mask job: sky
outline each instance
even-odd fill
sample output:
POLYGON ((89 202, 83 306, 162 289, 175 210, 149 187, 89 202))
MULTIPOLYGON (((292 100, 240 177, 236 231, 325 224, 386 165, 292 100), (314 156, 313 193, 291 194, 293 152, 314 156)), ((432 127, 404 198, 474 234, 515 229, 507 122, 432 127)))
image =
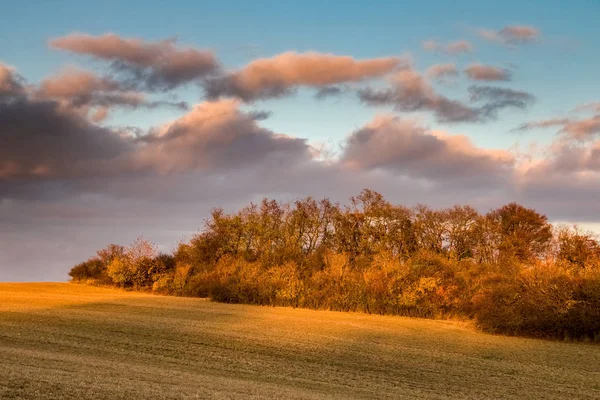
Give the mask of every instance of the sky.
POLYGON ((410 206, 422 203, 436 208, 468 203, 484 212, 512 201, 534 208, 554 222, 576 224, 600 233, 600 44, 600 1, 389 1, 357 2, 312 1, 296 2, 256 1, 108 1, 91 3, 58 0, 36 4, 17 2, 3 3, 0 30, 0 281, 66 281, 69 269, 109 243, 129 244, 141 234, 167 252, 200 230, 212 207, 234 210, 267 196, 289 202, 308 195, 343 202, 364 188, 377 190, 394 203, 410 206))

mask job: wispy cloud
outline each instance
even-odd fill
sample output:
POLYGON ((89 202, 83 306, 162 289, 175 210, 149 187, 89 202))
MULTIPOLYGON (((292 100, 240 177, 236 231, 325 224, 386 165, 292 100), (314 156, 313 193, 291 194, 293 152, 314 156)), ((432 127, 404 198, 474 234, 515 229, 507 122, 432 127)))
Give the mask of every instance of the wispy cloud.
POLYGON ((422 43, 424 49, 428 51, 432 51, 439 52, 449 55, 453 56, 467 53, 471 53, 474 49, 474 47, 469 41, 463 40, 458 40, 453 42, 445 43, 441 43, 437 41, 433 40, 427 40, 422 43))
POLYGON ((482 28, 477 30, 477 34, 482 38, 490 42, 506 45, 515 46, 533 42, 539 39, 541 35, 539 30, 533 26, 523 25, 509 25, 497 31, 482 28))
POLYGON ((447 63, 445 64, 435 64, 431 66, 426 70, 425 75, 431 78, 435 79, 439 79, 443 80, 445 78, 449 78, 458 76, 458 70, 455 64, 451 63, 447 63))

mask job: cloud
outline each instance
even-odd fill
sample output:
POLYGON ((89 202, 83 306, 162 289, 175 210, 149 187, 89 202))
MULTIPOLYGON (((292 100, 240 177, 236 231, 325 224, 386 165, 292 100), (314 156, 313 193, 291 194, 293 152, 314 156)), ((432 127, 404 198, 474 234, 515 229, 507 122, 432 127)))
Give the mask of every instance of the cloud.
POLYGON ((79 33, 73 33, 68 35, 51 40, 49 44, 52 48, 90 56, 96 59, 110 62, 113 70, 127 74, 123 79, 136 86, 141 86, 149 90, 169 90, 179 86, 205 77, 218 69, 218 63, 212 51, 178 47, 175 39, 171 39, 154 42, 147 42, 140 39, 130 38, 123 38, 115 34, 110 33, 99 36, 95 36, 79 33))
POLYGON ((382 116, 375 119, 351 135, 347 140, 341 160, 350 167, 364 169, 382 169, 391 170, 404 175, 443 182, 450 180, 454 182, 479 178, 478 182, 491 182, 510 172, 515 159, 505 150, 486 150, 475 147, 465 135, 452 135, 439 131, 430 131, 418 125, 413 121, 400 119, 392 116, 382 116))
POLYGON ((201 103, 184 116, 156 130, 152 133, 139 139, 146 144, 135 155, 132 161, 136 169, 151 169, 161 174, 199 170, 212 170, 237 168, 254 163, 293 163, 303 161, 308 161, 312 158, 311 151, 305 140, 276 134, 258 125, 254 114, 241 112, 239 108, 239 102, 234 100, 221 100, 201 103))
POLYGON ((348 56, 341 56, 311 52, 305 53, 287 52, 273 57, 255 60, 240 70, 217 77, 208 79, 203 83, 207 96, 214 99, 223 96, 236 97, 246 101, 281 96, 300 86, 314 87, 320 89, 333 85, 360 81, 385 75, 399 68, 407 66, 410 61, 404 58, 392 57, 358 60, 348 56))
POLYGON ((520 108, 524 108, 526 104, 534 101, 535 97, 531 94, 527 92, 505 88, 474 85, 469 87, 469 90, 471 101, 487 100, 502 101, 514 101, 523 102, 523 106, 520 108))
POLYGON ((431 66, 426 70, 425 75, 431 78, 436 79, 441 79, 458 76, 458 71, 455 64, 451 63, 444 64, 435 64, 431 66))
POLYGON ((543 157, 534 160, 520 171, 519 178, 515 183, 520 198, 525 199, 534 204, 538 204, 557 219, 570 220, 597 221, 597 216, 600 211, 600 207, 597 199, 600 194, 600 186, 596 183, 600 182, 600 141, 590 142, 574 141, 567 137, 560 137, 547 148, 543 157))
POLYGON ((449 43, 446 47, 446 52, 452 55, 454 55, 464 53, 469 53, 473 51, 473 45, 469 42, 465 40, 461 40, 449 43))
POLYGON ((542 162, 543 169, 547 171, 567 173, 575 172, 577 173, 596 172, 600 176, 600 141, 596 141, 590 144, 576 143, 569 141, 559 140, 553 144, 550 156, 542 162))
POLYGON ((511 72, 506 69, 492 66, 479 64, 472 64, 465 68, 464 72, 470 79, 480 81, 509 81, 511 78, 511 72))
POLYGON ((371 88, 359 89, 358 94, 360 100, 369 105, 377 105, 392 104, 398 111, 421 111, 426 110, 433 111, 439 121, 450 122, 455 122, 476 121, 478 118, 477 111, 457 101, 450 100, 447 98, 436 93, 433 89, 420 74, 412 70, 405 70, 397 73, 391 78, 392 88, 383 90, 376 90, 371 88))
POLYGON ((91 166, 110 160, 130 150, 132 146, 128 141, 111 131, 94 125, 74 113, 63 110, 58 103, 51 101, 33 101, 26 98, 21 98, 7 102, 0 102, 0 181, 7 179, 41 179, 53 177, 79 176, 88 173, 91 166))
POLYGON ((532 129, 540 128, 544 128, 556 126, 561 126, 565 125, 569 123, 569 119, 563 118, 555 118, 557 119, 552 119, 537 121, 533 121, 525 123, 513 130, 518 131, 524 131, 532 129))
POLYGON ((328 97, 334 97, 339 96, 345 92, 346 88, 345 87, 337 86, 327 86, 319 89, 315 94, 315 98, 320 100, 324 99, 328 97))
POLYGON ((426 40, 428 41, 423 41, 422 45, 424 50, 431 51, 436 51, 440 49, 442 47, 441 46, 437 41, 433 40, 426 40))
POLYGON ((596 135, 600 134, 600 115, 596 115, 589 118, 577 120, 566 118, 560 118, 529 122, 521 125, 514 130, 519 131, 525 131, 537 128, 546 128, 556 126, 561 126, 559 133, 564 134, 573 139, 580 140, 588 140, 596 135))
POLYGON ((514 46, 529 43, 537 40, 540 36, 540 31, 535 27, 524 25, 513 25, 511 26, 506 26, 500 30, 496 31, 485 29, 479 29, 477 32, 480 37, 488 41, 501 44, 514 46))
POLYGON ((31 179, 38 181, 43 180, 97 178, 114 176, 163 175, 196 171, 213 171, 240 168, 254 163, 276 165, 312 161, 313 152, 306 140, 280 135, 257 125, 255 113, 244 113, 238 109, 239 102, 231 100, 201 103, 184 116, 145 135, 131 135, 124 131, 111 130, 92 124, 77 114, 64 109, 54 101, 40 101, 23 98, 19 100, 0 103, 0 124, 3 128, 0 132, 0 180, 31 179))
POLYGON ((13 96, 17 96, 23 94, 24 90, 22 83, 22 78, 15 72, 14 68, 0 62, 0 98, 4 97, 13 96))
POLYGON ((113 80, 106 78, 100 78, 91 72, 72 67, 63 70, 57 75, 45 79, 40 83, 38 92, 44 97, 57 98, 71 98, 89 94, 98 91, 114 91, 121 90, 120 84, 113 80))
POLYGON ((593 102, 589 103, 583 104, 577 106, 574 110, 576 112, 592 112, 600 114, 600 102, 593 102))
POLYGON ((499 110, 506 108, 526 108, 530 102, 530 98, 510 98, 509 93, 517 94, 522 92, 506 90, 503 95, 499 88, 494 91, 489 90, 476 89, 479 93, 475 95, 471 94, 471 101, 487 100, 484 104, 476 106, 467 105, 455 100, 451 100, 444 96, 437 93, 418 72, 411 70, 406 70, 396 73, 392 78, 392 88, 381 90, 369 88, 360 89, 358 93, 359 99, 368 105, 393 105, 397 111, 432 111, 439 122, 481 122, 496 118, 499 110))
POLYGON ((441 52, 452 56, 462 54, 469 53, 473 51, 473 45, 469 42, 465 40, 459 40, 445 44, 443 44, 433 40, 423 41, 423 48, 428 51, 432 51, 441 52))
POLYGON ((139 108, 146 108, 151 109, 161 107, 169 107, 187 111, 188 105, 184 102, 175 102, 159 100, 149 101, 143 93, 125 89, 121 83, 112 79, 98 76, 91 72, 71 67, 63 70, 58 74, 43 80, 35 92, 36 97, 43 99, 52 99, 60 101, 62 105, 80 110, 83 116, 91 113, 91 119, 96 122, 104 120, 112 108, 121 107, 134 109, 139 108))
POLYGON ((478 109, 480 114, 488 118, 496 118, 499 111, 505 108, 527 109, 535 100, 535 96, 527 92, 505 88, 473 85, 468 88, 471 102, 479 102, 484 101, 485 103, 478 109))
POLYGON ((579 139, 585 139, 592 136, 600 133, 600 114, 595 116, 587 119, 573 121, 569 121, 563 128, 563 131, 569 134, 573 137, 579 139))

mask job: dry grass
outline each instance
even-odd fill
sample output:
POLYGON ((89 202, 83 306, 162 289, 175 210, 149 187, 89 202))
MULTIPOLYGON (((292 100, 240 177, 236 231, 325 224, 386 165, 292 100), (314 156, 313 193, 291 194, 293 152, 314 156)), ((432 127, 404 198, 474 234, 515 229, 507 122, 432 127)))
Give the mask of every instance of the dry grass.
POLYGON ((600 346, 539 341, 480 334, 464 325, 447 322, 282 308, 274 308, 219 304, 200 299, 162 297, 70 284, 0 284, 0 399, 167 398, 458 398, 528 398, 545 399, 600 398, 600 346))

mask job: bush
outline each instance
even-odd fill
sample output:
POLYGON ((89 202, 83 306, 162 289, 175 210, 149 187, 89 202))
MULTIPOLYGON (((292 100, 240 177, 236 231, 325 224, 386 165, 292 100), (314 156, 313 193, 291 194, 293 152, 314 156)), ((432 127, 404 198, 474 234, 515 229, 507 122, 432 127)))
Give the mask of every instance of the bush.
POLYGON ((100 283, 108 283, 109 279, 106 273, 106 267, 99 258, 92 258, 73 267, 69 273, 73 280, 78 282, 87 281, 97 281, 100 283))
POLYGON ((514 278, 506 277, 495 277, 487 281, 484 288, 474 299, 475 317, 480 328, 489 332, 536 337, 600 341, 600 280, 596 279, 568 275, 558 271, 541 271, 534 269, 523 272, 514 278))

